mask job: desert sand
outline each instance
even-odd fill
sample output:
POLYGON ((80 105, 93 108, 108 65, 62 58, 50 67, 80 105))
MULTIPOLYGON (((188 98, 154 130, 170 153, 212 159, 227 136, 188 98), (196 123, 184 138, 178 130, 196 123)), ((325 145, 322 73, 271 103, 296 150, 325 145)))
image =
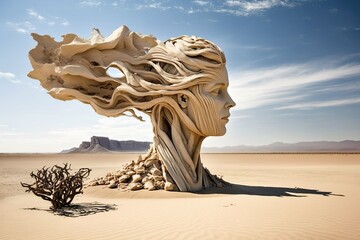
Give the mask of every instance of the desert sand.
POLYGON ((32 182, 29 173, 45 165, 50 166, 67 162, 71 163, 74 170, 84 166, 92 168, 90 179, 103 176, 107 173, 120 169, 122 164, 137 158, 138 154, 0 154, 0 239, 63 239, 232 239, 360 239, 360 154, 202 154, 203 163, 214 173, 220 175, 234 186, 221 189, 212 189, 199 193, 188 193, 142 190, 134 192, 122 192, 102 186, 85 188, 83 195, 78 195, 72 203, 82 206, 82 212, 74 216, 59 216, 47 211, 51 204, 29 193, 25 193, 19 182, 32 182))

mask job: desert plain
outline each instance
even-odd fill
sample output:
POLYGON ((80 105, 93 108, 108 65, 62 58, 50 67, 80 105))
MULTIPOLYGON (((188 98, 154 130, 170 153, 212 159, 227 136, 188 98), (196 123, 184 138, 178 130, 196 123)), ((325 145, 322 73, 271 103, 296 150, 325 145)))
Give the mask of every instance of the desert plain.
POLYGON ((138 153, 122 153, 120 154, 0 154, 0 240, 10 240, 33 239, 41 240, 48 239, 87 239, 218 239, 324 239, 360 240, 360 154, 202 154, 203 164, 215 174, 222 176, 224 180, 233 183, 231 187, 210 189, 197 193, 188 193, 144 190, 124 192, 104 186, 88 187, 84 189, 84 194, 76 196, 73 203, 83 207, 78 214, 65 216, 56 215, 49 211, 50 203, 30 193, 25 193, 19 182, 33 182, 28 173, 45 166, 69 162, 74 170, 83 167, 90 167, 92 171, 88 180, 104 176, 108 173, 120 169, 122 165, 137 158, 138 153))

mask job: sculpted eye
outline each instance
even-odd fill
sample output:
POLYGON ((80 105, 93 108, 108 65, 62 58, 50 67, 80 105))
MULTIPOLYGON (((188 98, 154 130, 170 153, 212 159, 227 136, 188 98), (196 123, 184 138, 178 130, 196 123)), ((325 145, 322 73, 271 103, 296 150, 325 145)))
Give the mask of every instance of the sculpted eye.
POLYGON ((214 95, 219 95, 220 93, 221 88, 220 90, 220 88, 216 88, 214 89, 210 92, 214 95))

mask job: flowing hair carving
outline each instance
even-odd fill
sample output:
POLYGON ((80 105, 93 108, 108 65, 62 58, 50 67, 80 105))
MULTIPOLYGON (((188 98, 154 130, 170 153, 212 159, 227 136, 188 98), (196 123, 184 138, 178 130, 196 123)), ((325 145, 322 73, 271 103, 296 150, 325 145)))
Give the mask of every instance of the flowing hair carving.
POLYGON ((191 144, 186 138, 182 124, 192 132, 200 136, 205 136, 203 127, 217 128, 206 123, 201 127, 196 125, 193 120, 180 108, 177 99, 178 94, 186 95, 193 104, 193 109, 202 108, 206 102, 201 95, 199 86, 220 77, 217 70, 225 66, 226 60, 223 51, 210 41, 196 37, 181 36, 162 42, 149 35, 141 35, 129 30, 126 26, 122 26, 105 39, 96 28, 88 41, 73 34, 68 34, 63 37, 63 41, 57 42, 48 35, 43 36, 33 33, 33 37, 39 44, 29 52, 29 56, 33 69, 27 76, 40 80, 42 86, 46 89, 52 97, 62 100, 69 100, 76 99, 91 106, 99 114, 111 117, 124 115, 131 116, 141 120, 134 110, 138 110, 149 115, 153 124, 155 146, 159 152, 166 169, 169 174, 181 191, 196 191, 203 186, 203 168, 199 158, 194 160, 186 145, 191 144), (108 68, 115 68, 122 72, 124 76, 116 78, 107 74, 108 68))

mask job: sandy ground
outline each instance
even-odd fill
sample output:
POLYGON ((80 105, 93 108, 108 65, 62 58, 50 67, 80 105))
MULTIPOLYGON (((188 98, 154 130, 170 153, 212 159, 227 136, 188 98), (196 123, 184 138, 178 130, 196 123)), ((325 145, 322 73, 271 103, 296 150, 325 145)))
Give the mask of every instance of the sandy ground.
POLYGON ((50 166, 70 161, 73 169, 84 167, 92 168, 91 178, 103 176, 107 173, 118 169, 129 160, 136 159, 137 154, 54 155, 0 155, 0 239, 63 239, 232 239, 360 239, 360 154, 202 154, 203 163, 212 171, 235 185, 229 188, 209 190, 198 194, 159 191, 149 192, 145 190, 134 192, 122 192, 101 187, 86 188, 84 194, 76 197, 73 203, 79 205, 79 212, 70 212, 78 217, 57 216, 47 210, 51 204, 31 194, 25 194, 19 181, 32 182, 29 173, 45 165, 50 166))

